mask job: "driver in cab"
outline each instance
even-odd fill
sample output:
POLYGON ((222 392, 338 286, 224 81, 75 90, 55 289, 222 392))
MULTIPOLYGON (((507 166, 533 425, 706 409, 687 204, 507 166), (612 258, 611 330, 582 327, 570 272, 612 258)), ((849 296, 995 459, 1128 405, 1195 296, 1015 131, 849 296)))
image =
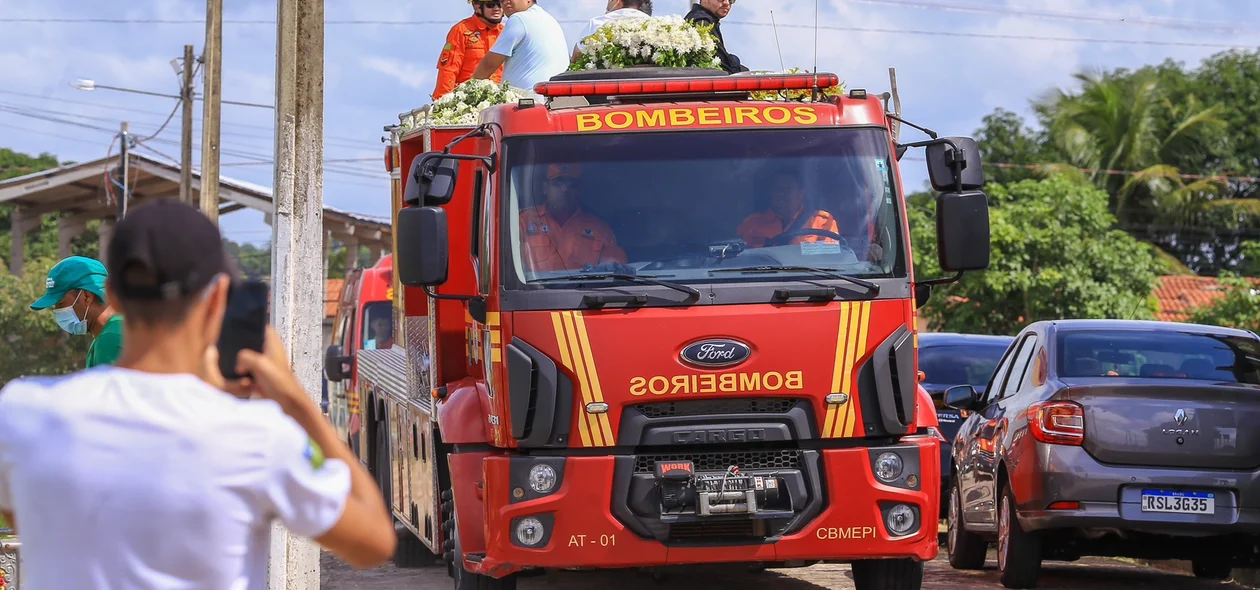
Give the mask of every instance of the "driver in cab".
POLYGON ((587 265, 594 266, 609 263, 627 264, 626 252, 617 244, 613 230, 601 219, 583 211, 580 206, 577 184, 581 177, 581 167, 575 164, 553 164, 548 167, 543 192, 546 199, 544 204, 522 211, 520 215, 520 230, 529 269, 534 272, 548 272, 584 269, 587 265))
POLYGON ((807 214, 804 208, 805 200, 805 189, 799 177, 789 171, 778 171, 771 177, 771 203, 767 210, 751 214, 737 227, 737 233, 751 249, 772 245, 793 245, 810 242, 840 243, 835 237, 828 237, 821 232, 839 236, 838 224, 831 214, 822 210, 814 210, 807 214), (786 232, 794 234, 786 241, 779 237, 786 232), (811 233, 803 233, 809 230, 816 230, 811 233), (801 215, 807 215, 802 221, 801 215))

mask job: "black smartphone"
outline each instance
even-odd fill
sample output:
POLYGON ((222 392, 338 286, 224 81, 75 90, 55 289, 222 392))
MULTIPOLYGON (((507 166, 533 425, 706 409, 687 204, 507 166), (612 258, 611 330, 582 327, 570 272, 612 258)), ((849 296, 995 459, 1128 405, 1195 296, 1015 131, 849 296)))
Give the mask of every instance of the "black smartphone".
POLYGON ((247 376, 235 373, 238 353, 246 349, 262 352, 265 340, 266 328, 268 322, 269 288, 266 283, 258 280, 249 280, 241 282, 234 282, 231 287, 218 345, 220 371, 227 380, 236 380, 247 376))

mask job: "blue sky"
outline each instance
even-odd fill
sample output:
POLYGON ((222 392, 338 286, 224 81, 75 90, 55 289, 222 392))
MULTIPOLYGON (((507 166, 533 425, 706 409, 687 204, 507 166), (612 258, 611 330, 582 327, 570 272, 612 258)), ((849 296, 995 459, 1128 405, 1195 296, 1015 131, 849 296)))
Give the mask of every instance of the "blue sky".
MULTIPOLYGON (((1134 67, 1171 58, 1192 65, 1224 48, 1193 45, 1260 46, 1260 3, 1236 0, 739 0, 724 27, 728 47, 754 69, 779 69, 772 10, 785 66, 811 67, 815 51, 812 25, 817 1, 822 25, 867 31, 822 30, 818 33, 817 59, 820 70, 835 72, 850 86, 881 93, 888 89, 888 67, 895 67, 905 116, 947 135, 971 135, 984 115, 1000 106, 1026 114, 1030 100, 1055 87, 1072 87, 1071 74, 1087 68, 1134 67), (1164 44, 1054 42, 1053 37, 1152 41, 1164 44), (889 30, 1002 36, 995 38, 914 34, 889 30)), ((23 23, 3 22, 15 18, 101 18, 197 20, 205 17, 204 3, 196 0, 133 0, 123 4, 83 0, 0 0, 0 108, 0 146, 31 153, 48 152, 78 162, 104 156, 121 119, 129 121, 133 133, 147 135, 157 130, 175 104, 174 100, 101 90, 84 93, 69 86, 77 78, 92 79, 101 84, 166 93, 178 93, 178 80, 169 62, 190 42, 199 55, 205 38, 202 24, 23 23), (13 114, 13 108, 61 122, 13 114)), ((397 114, 425 105, 434 83, 436 59, 449 25, 471 12, 464 0, 396 0, 390 3, 325 0, 328 20, 434 21, 438 24, 328 24, 326 33, 325 159, 343 160, 326 166, 324 199, 332 207, 374 215, 389 214, 388 180, 382 168, 382 126, 397 123, 397 114)), ((224 26, 223 96, 226 100, 270 104, 274 101, 275 24, 228 24, 224 26)), ((270 186, 272 143, 272 112, 260 108, 223 106, 223 176, 270 186)), ((543 6, 561 20, 571 45, 584 20, 603 11, 605 0, 545 0, 543 6)), ((227 237, 244 242, 264 242, 271 236, 259 213, 237 212, 222 218, 227 237)), ((225 0, 225 20, 273 20, 274 2, 225 0)), ((158 138, 174 143, 150 142, 159 152, 178 157, 179 117, 158 138)), ((685 13, 688 0, 655 0, 656 14, 685 13)), ((909 161, 906 181, 911 189, 925 183, 918 164, 909 161)), ((200 136, 200 105, 194 127, 200 136)))

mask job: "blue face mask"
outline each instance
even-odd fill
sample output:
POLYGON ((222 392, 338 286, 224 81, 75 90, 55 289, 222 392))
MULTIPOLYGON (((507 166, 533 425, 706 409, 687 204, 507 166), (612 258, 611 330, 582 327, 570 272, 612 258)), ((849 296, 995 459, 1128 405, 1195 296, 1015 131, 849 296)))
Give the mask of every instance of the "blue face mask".
POLYGON ((55 309, 53 310, 54 318, 58 325, 66 332, 71 335, 82 335, 87 333, 88 323, 86 318, 80 319, 74 310, 74 306, 77 302, 82 293, 81 291, 71 306, 55 309))

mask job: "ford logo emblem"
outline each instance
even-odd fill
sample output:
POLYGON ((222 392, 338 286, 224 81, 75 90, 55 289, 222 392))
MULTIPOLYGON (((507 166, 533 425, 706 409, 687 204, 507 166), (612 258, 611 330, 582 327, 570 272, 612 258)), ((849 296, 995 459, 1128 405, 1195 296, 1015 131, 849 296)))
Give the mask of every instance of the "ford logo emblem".
POLYGON ((705 367, 723 367, 735 365, 743 362, 748 359, 751 354, 751 349, 741 342, 729 339, 711 339, 694 343, 687 346, 681 351, 680 356, 682 360, 690 364, 705 367))

